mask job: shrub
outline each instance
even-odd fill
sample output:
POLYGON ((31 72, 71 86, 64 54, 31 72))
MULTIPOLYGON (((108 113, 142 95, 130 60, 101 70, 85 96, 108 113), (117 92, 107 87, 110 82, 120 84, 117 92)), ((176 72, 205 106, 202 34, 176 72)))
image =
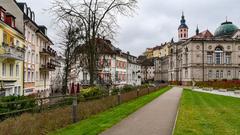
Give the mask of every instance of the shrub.
POLYGON ((108 93, 108 90, 105 88, 100 86, 96 86, 94 87, 90 87, 86 89, 81 90, 81 94, 84 98, 88 98, 93 97, 100 96, 104 95, 108 93))
POLYGON ((131 85, 126 85, 122 88, 122 92, 128 92, 134 90, 134 87, 131 85))
POLYGON ((196 86, 201 87, 211 87, 215 89, 227 89, 231 90, 229 89, 234 90, 240 88, 240 81, 236 80, 226 80, 222 81, 224 80, 220 81, 214 80, 213 81, 203 82, 198 82, 197 81, 196 86))
POLYGON ((37 102, 35 102, 35 99, 29 97, 19 96, 7 96, 9 97, 4 97, 0 98, 0 113, 2 113, 5 115, 0 115, 0 121, 1 121, 11 116, 15 116, 24 113, 24 111, 29 110, 34 110, 37 105, 37 102), (10 113, 14 111, 19 111, 13 114, 10 113))
POLYGON ((4 97, 0 98, 0 103, 1 101, 0 108, 0 113, 3 113, 19 110, 33 108, 37 106, 37 104, 34 99, 30 97, 18 96, 7 96, 9 97, 4 97), (8 103, 10 102, 15 102, 13 103, 8 103))
POLYGON ((114 95, 119 94, 117 93, 121 90, 120 89, 116 87, 112 89, 111 90, 112 95, 114 95))

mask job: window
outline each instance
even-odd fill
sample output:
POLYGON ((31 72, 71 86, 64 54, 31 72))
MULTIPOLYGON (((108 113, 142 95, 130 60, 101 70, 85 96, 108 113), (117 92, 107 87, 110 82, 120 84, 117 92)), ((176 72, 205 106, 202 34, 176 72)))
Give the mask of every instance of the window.
POLYGON ((2 76, 6 76, 6 64, 4 63, 2 63, 2 76))
POLYGON ((27 38, 29 42, 30 40, 30 31, 28 31, 27 38))
POLYGON ((31 43, 35 44, 34 43, 34 34, 32 34, 31 41, 31 43))
POLYGON ((28 82, 30 82, 31 78, 31 73, 32 72, 28 71, 28 80, 27 78, 28 82))
POLYGON ((221 71, 220 74, 220 78, 223 78, 223 71, 221 71))
POLYGON ((231 75, 231 71, 228 71, 227 74, 228 77, 232 76, 231 75))
POLYGON ((36 54, 36 64, 39 64, 38 58, 38 54, 36 54))
POLYGON ((208 64, 212 64, 213 62, 213 57, 212 53, 207 53, 207 62, 208 64))
POLYGON ((4 13, 2 11, 1 13, 1 20, 4 21, 5 19, 4 13))
POLYGON ((185 57, 185 64, 188 64, 188 54, 186 52, 185 57))
POLYGON ((20 41, 16 40, 16 46, 19 47, 20 45, 19 46, 19 42, 20 41))
POLYGON ((36 81, 40 80, 39 79, 39 75, 37 71, 36 73, 36 81))
POLYGON ((225 63, 227 64, 231 64, 231 53, 227 53, 226 56, 225 63))
POLYGON ((33 52, 32 54, 31 61, 32 64, 34 64, 35 57, 33 56, 35 56, 33 52))
POLYGON ((19 77, 19 65, 17 63, 16 68, 16 76, 19 77))
POLYGON ((7 43, 7 35, 4 31, 3 36, 3 42, 6 43, 7 43))
POLYGON ((209 78, 213 77, 212 76, 212 70, 209 70, 208 75, 209 78))
POLYGON ((32 53, 28 52, 27 59, 30 64, 31 57, 31 54, 32 53))
POLYGON ((26 82, 26 71, 24 71, 24 82, 26 82))
POLYGON ((10 64, 10 74, 11 78, 13 75, 14 65, 12 64, 10 64))
POLYGON ((188 71, 189 70, 185 69, 185 78, 188 78, 188 71))
POLYGON ((12 20, 11 24, 12 22, 11 26, 14 27, 15 27, 15 19, 12 19, 12 20))
POLYGON ((219 71, 217 69, 216 74, 216 75, 217 80, 220 76, 219 75, 219 71))
POLYGON ((30 81, 34 82, 34 72, 32 72, 32 79, 31 77, 32 80, 30 81))
POLYGON ((215 50, 215 54, 216 60, 215 58, 216 64, 222 64, 223 50, 219 47, 218 46, 215 50))

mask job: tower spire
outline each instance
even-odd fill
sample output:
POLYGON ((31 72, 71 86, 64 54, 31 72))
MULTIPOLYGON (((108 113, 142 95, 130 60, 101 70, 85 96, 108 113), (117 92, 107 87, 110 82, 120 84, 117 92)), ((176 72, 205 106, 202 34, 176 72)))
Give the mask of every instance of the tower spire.
POLYGON ((196 35, 200 34, 199 33, 199 28, 197 24, 196 35))
POLYGON ((188 26, 186 24, 185 15, 184 17, 184 13, 182 10, 182 17, 181 15, 180 25, 178 29, 178 34, 179 40, 184 40, 188 38, 188 26))

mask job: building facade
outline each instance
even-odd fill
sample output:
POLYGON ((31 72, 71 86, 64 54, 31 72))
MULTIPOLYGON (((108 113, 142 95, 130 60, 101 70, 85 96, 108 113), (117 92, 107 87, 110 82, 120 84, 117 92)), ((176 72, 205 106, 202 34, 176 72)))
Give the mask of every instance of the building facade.
MULTIPOLYGON (((139 78, 140 74, 140 67, 137 63, 137 58, 127 53, 121 52, 123 51, 118 48, 114 47, 111 42, 111 41, 104 39, 98 38, 97 41, 97 46, 100 47, 104 47, 104 48, 101 52, 98 57, 97 68, 97 79, 95 83, 96 84, 111 85, 115 86, 132 85, 141 85, 141 79, 139 78)), ((89 73, 86 68, 80 67, 77 68, 80 70, 76 70, 76 67, 77 66, 74 66, 71 79, 71 83, 79 83, 82 85, 89 85, 90 79, 89 73)), ((81 60, 77 60, 76 65, 78 65, 81 60)))
POLYGON ((141 79, 142 83, 145 83, 154 81, 155 72, 154 59, 156 58, 153 58, 149 59, 145 59, 141 61, 138 62, 141 64, 141 79))
POLYGON ((44 97, 49 96, 50 90, 50 84, 49 73, 55 70, 56 65, 54 65, 56 53, 50 46, 53 45, 52 41, 48 38, 47 33, 47 27, 39 25, 35 22, 35 13, 28 7, 26 3, 19 3, 14 0, 9 0, 7 1, 0 1, 0 5, 15 16, 15 23, 16 28, 24 35, 25 49, 23 69, 24 69, 22 76, 24 76, 24 80, 23 91, 24 95, 38 94, 40 96, 44 97))
POLYGON ((23 66, 24 60, 25 44, 24 37, 23 33, 18 30, 16 26, 16 18, 7 10, 1 6, 0 7, 0 41, 1 45, 0 50, 0 70, 1 68, 0 77, 0 83, 1 81, 0 90, 0 96, 18 95, 22 95, 24 94, 23 89, 23 66))
MULTIPOLYGON (((182 18, 181 24, 178 31, 180 36, 178 42, 171 43, 170 48, 169 54, 166 59, 168 59, 168 81, 177 81, 183 84, 188 85, 195 81, 202 81, 225 80, 235 80, 240 79, 240 38, 239 40, 240 35, 238 27, 231 22, 227 21, 222 23, 216 30, 213 35, 208 29, 200 33, 198 27, 196 30, 196 34, 188 39, 188 30, 185 31, 186 38, 183 33, 184 29, 189 29, 185 23, 184 15, 182 18), (183 36, 182 38, 181 33, 183 36)), ((166 76, 165 72, 167 68, 161 69, 167 63, 163 60, 159 60, 156 64, 157 69, 160 73, 159 77, 156 78, 156 80, 163 80, 166 76)))

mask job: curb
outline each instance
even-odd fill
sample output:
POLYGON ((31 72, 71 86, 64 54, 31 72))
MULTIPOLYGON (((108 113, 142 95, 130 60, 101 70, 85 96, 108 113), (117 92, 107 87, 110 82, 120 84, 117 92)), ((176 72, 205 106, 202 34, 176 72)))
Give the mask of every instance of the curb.
POLYGON ((181 96, 179 100, 178 107, 175 119, 174 126, 173 126, 171 135, 174 135, 175 130, 177 122, 180 109, 181 101, 184 89, 183 88, 181 96))

